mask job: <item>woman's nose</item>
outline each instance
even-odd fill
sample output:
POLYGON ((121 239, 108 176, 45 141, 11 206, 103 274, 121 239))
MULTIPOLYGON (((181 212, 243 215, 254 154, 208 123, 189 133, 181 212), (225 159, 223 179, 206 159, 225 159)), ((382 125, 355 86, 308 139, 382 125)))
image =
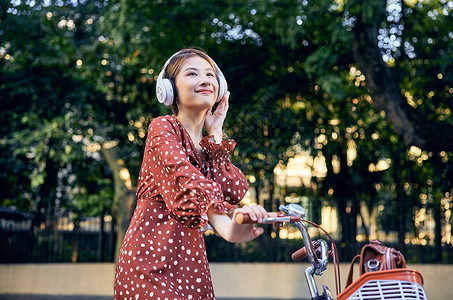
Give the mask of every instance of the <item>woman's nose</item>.
POLYGON ((212 84, 208 81, 209 80, 203 79, 201 81, 200 79, 199 85, 203 86, 212 84))
POLYGON ((203 76, 200 80, 199 84, 202 85, 214 85, 214 80, 215 80, 217 79, 207 76, 203 76))

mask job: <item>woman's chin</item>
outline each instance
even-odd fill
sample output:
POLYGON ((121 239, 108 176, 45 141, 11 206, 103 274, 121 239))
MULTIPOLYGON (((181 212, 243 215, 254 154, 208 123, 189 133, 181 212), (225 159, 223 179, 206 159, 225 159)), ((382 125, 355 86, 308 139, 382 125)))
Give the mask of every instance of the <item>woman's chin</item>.
POLYGON ((214 106, 215 102, 215 100, 211 99, 205 99, 202 101, 197 101, 197 102, 194 106, 199 108, 197 109, 208 109, 214 106))
POLYGON ((212 96, 210 97, 206 96, 206 97, 201 96, 203 97, 195 97, 189 100, 189 99, 183 102, 179 102, 179 106, 183 106, 191 110, 205 110, 210 108, 214 106, 216 102, 214 98, 212 96))

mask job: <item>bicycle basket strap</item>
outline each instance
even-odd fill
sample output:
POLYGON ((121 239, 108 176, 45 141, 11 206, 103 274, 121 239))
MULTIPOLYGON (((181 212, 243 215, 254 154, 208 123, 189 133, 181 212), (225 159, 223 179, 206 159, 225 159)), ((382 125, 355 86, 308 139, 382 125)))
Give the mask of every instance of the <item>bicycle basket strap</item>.
POLYGON ((349 273, 347 279, 345 288, 346 288, 353 282, 353 278, 354 264, 357 259, 362 257, 360 255, 356 255, 353 259, 350 265, 349 273))

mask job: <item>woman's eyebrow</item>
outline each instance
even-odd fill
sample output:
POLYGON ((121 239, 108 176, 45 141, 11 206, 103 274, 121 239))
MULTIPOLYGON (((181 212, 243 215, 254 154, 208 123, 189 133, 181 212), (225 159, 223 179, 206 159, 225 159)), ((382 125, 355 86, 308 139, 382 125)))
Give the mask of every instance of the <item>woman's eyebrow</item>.
MULTIPOLYGON (((184 70, 184 71, 193 70, 198 71, 200 70, 194 67, 189 67, 184 70)), ((213 71, 213 69, 211 68, 206 68, 205 71, 213 71)))

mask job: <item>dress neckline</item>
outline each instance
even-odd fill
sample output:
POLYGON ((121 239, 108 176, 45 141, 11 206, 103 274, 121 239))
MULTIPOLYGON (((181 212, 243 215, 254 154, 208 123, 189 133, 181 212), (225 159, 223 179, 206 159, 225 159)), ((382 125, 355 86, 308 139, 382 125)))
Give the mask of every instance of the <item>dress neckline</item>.
POLYGON ((181 129, 182 129, 184 136, 188 139, 191 149, 199 163, 201 164, 204 160, 205 159, 203 159, 205 155, 202 154, 205 154, 203 148, 201 153, 198 153, 198 151, 195 145, 195 144, 187 130, 183 125, 179 119, 174 116, 169 115, 176 121, 176 122, 181 129))

